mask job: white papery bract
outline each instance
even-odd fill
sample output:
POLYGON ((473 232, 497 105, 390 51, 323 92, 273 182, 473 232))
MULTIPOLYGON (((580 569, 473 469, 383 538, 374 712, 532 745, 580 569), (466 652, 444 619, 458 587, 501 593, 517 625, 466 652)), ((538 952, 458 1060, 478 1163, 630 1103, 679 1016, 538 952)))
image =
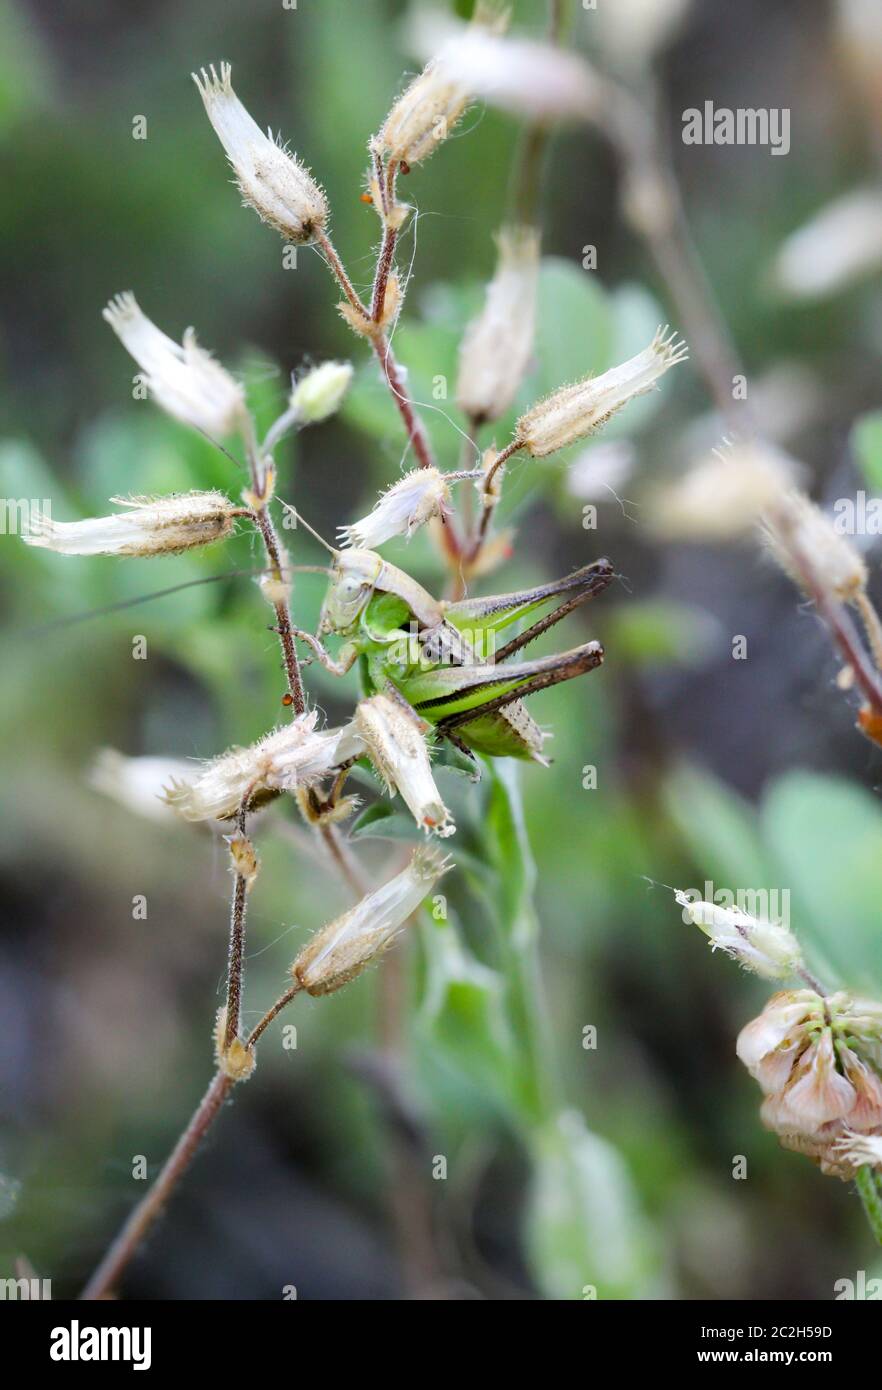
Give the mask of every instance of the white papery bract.
POLYGON ((404 535, 408 540, 415 531, 433 517, 443 514, 449 502, 449 489, 443 474, 435 467, 413 469, 383 493, 371 512, 357 522, 339 529, 342 545, 371 550, 396 536, 404 535))
POLYGON ((515 438, 533 457, 545 457, 596 431, 630 401, 650 390, 670 368, 688 357, 687 347, 665 328, 659 329, 648 347, 624 363, 596 377, 589 377, 573 385, 560 388, 535 405, 519 419, 515 428, 515 438))
POLYGON ((218 492, 193 492, 160 498, 111 498, 116 504, 127 508, 125 512, 73 522, 59 522, 39 512, 31 514, 28 532, 22 537, 27 544, 74 556, 106 555, 144 557, 175 553, 212 543, 230 534, 234 530, 236 509, 230 499, 218 492))
POLYGON ((801 492, 790 492, 765 516, 764 533, 771 555, 793 581, 811 597, 813 583, 838 602, 849 603, 866 588, 868 576, 866 565, 850 539, 835 528, 833 521, 801 492))
POLYGON ((351 909, 320 930, 300 953, 291 968, 293 978, 312 996, 331 993, 357 976, 393 942, 439 878, 452 864, 435 847, 421 846, 414 853, 408 865, 402 872, 362 899, 351 909))
POLYGON ((355 729, 366 745, 372 764, 390 792, 398 791, 421 828, 443 838, 455 832, 454 822, 441 797, 432 775, 428 749, 425 738, 411 714, 386 695, 378 694, 358 704, 353 722, 355 729))
POLYGON ((684 909, 684 915, 707 935, 712 948, 724 950, 745 968, 767 979, 786 978, 802 965, 802 957, 798 942, 792 932, 781 923, 760 920, 735 908, 726 908, 710 902, 690 899, 685 892, 676 891, 675 899, 684 909))
POLYGON ((262 793, 294 790, 311 785, 329 775, 340 761, 363 749, 358 745, 350 752, 351 738, 339 729, 321 730, 316 729, 317 712, 313 710, 298 716, 289 724, 271 732, 249 747, 235 748, 205 764, 195 777, 185 781, 175 781, 167 788, 165 799, 182 818, 191 822, 236 815, 247 793, 250 802, 259 801, 262 793))
POLYGON ((529 363, 534 343, 539 262, 540 237, 536 228, 521 226, 502 227, 497 237, 498 261, 494 275, 488 286, 483 308, 467 329, 460 351, 456 402, 460 409, 477 423, 496 419, 511 407, 529 363))
POLYGON ((181 345, 168 337, 142 312, 132 292, 125 292, 111 300, 102 313, 126 349, 145 373, 145 384, 158 404, 176 419, 213 437, 225 436, 241 426, 245 418, 245 399, 243 387, 206 351, 198 346, 193 328, 187 328, 181 345))
POLYGON ((213 65, 192 75, 203 101, 209 119, 229 158, 244 202, 255 210, 261 218, 292 242, 307 242, 328 218, 328 206, 323 190, 297 158, 260 129, 231 87, 231 64, 220 63, 220 76, 213 65))

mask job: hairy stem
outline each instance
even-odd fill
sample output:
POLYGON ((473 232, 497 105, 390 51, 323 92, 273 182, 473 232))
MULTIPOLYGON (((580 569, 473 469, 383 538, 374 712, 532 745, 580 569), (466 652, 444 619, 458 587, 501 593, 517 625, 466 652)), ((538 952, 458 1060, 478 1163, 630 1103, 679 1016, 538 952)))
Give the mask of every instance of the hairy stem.
MULTIPOLYGON (((97 1300, 109 1297, 170 1197, 187 1170, 235 1084, 234 1080, 218 1070, 186 1127, 150 1189, 132 1212, 80 1294, 81 1300, 97 1300)), ((247 1039, 247 1046, 251 1049, 269 1024, 300 990, 300 985, 294 984, 286 990, 260 1020, 247 1039)))
POLYGON ((860 1197, 868 1224, 877 1243, 882 1245, 882 1195, 878 1178, 870 1164, 860 1167, 855 1175, 855 1185, 860 1197))
MULTIPOLYGON (((222 1051, 227 1052, 239 1034, 244 968, 244 954, 248 881, 242 873, 236 873, 231 908, 230 938, 228 957, 228 976, 225 1026, 222 1051)), ((250 787, 243 798, 237 819, 238 832, 244 840, 246 834, 247 811, 252 791, 250 787)))

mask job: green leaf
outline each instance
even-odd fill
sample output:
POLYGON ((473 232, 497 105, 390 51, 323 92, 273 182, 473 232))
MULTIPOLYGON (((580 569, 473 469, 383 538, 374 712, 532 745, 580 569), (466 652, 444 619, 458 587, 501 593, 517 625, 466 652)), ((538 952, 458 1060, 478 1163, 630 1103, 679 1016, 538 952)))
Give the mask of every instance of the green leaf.
POLYGON ((589 1299, 632 1299, 645 1296, 655 1260, 649 1228, 640 1212, 625 1165, 614 1147, 590 1131, 579 1113, 568 1111, 553 1117, 533 1138, 534 1172, 527 1213, 526 1238, 532 1267, 546 1296, 558 1300, 589 1299))
POLYGON ((855 422, 851 432, 851 442, 857 463, 870 487, 876 492, 882 491, 882 411, 874 411, 864 415, 855 422))
POLYGON ((763 847, 754 809, 734 792, 711 774, 692 765, 682 764, 666 780, 663 791, 665 806, 691 853, 702 880, 714 880, 719 887, 771 887, 769 859, 763 847))
POLYGON ((763 803, 761 821, 768 848, 779 866, 784 885, 791 889, 791 923, 799 936, 814 943, 816 954, 831 961, 846 986, 878 990, 882 984, 882 932, 879 913, 882 900, 882 809, 874 795, 839 777, 794 771, 774 782, 763 803))
POLYGON ((368 807, 357 816, 350 831, 350 839, 387 839, 414 842, 420 838, 414 820, 398 811, 390 804, 379 802, 368 807))
POLYGON ((720 642, 722 631, 716 619, 704 609, 668 600, 635 601, 618 609, 609 619, 610 635, 610 649, 615 651, 617 658, 639 666, 675 665, 689 668, 699 666, 720 642))

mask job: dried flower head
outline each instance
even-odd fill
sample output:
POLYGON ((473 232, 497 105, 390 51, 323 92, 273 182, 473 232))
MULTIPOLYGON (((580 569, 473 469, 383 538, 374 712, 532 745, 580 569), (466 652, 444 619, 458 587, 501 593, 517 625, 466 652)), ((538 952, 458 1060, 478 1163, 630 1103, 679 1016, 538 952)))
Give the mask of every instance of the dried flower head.
POLYGON ((370 550, 398 535, 403 535, 409 540, 413 533, 431 518, 445 514, 450 499, 448 485, 442 473, 435 467, 414 469, 385 491, 369 514, 353 524, 339 528, 341 543, 346 546, 370 550))
POLYGON ((409 36, 414 50, 423 58, 431 57, 435 80, 529 121, 589 120, 597 113, 606 85, 582 57, 549 44, 503 36, 503 21, 467 25, 436 13, 422 13, 412 19, 409 36))
POLYGON ((216 437, 224 436, 241 427, 247 415, 243 387, 206 351, 198 346, 193 328, 188 328, 180 345, 166 335, 142 312, 133 294, 127 291, 111 300, 101 314, 145 373, 145 384, 157 403, 172 416, 183 423, 216 437))
POLYGON ((864 561, 850 540, 836 529, 833 522, 801 492, 791 492, 785 496, 775 508, 767 513, 764 522, 764 533, 771 555, 793 581, 810 597, 814 598, 813 584, 840 603, 851 603, 865 590, 868 576, 864 561))
POLYGON ((337 413, 352 379, 353 369, 350 363, 327 361, 308 371, 295 383, 291 393, 289 404, 298 421, 303 424, 317 424, 337 413))
POLYGON ((57 522, 42 513, 32 513, 28 531, 23 538, 27 544, 52 550, 60 554, 80 556, 106 555, 148 557, 174 553, 209 544, 230 534, 235 526, 236 509, 230 499, 218 492, 193 492, 160 498, 111 498, 113 502, 128 509, 121 513, 69 523, 57 522))
POLYGON ((676 482, 658 492, 653 501, 652 518, 654 528, 662 537, 695 540, 735 540, 752 533, 760 515, 774 507, 799 476, 799 465, 785 453, 762 441, 745 440, 726 444, 714 450, 676 482))
POLYGON ((852 1132, 867 1136, 882 1131, 882 1005, 840 991, 826 998, 809 989, 778 993, 770 1000, 760 1016, 745 1027, 738 1037, 737 1054, 766 1093, 761 1112, 764 1124, 778 1134, 783 1145, 816 1158, 824 1171, 848 1179, 864 1161, 840 1142, 852 1132))
POLYGON ((476 424, 496 419, 511 406, 529 364, 534 344, 540 237, 536 228, 521 226, 502 227, 497 237, 498 261, 494 276, 488 286, 483 309, 467 328, 460 352, 457 389, 457 404, 476 424))
POLYGON ((664 373, 688 356, 688 349, 665 327, 659 329, 649 346, 631 359, 597 377, 588 377, 573 385, 561 388, 540 401, 518 420, 514 438, 534 457, 545 457, 596 431, 631 400, 653 388, 664 373))
POLYGON ((292 977, 310 994, 318 996, 333 992, 357 976, 393 942, 439 878, 452 864, 434 848, 422 845, 414 853, 407 867, 400 873, 364 898, 354 907, 316 933, 300 953, 291 968, 292 977))
POLYGON ((273 139, 271 133, 264 134, 234 92, 231 83, 231 65, 221 62, 219 77, 214 66, 192 75, 203 101, 209 119, 227 154, 245 204, 251 206, 263 220, 293 243, 307 242, 327 221, 329 210, 323 190, 294 155, 273 139))
POLYGON ((341 747, 341 730, 316 730, 317 712, 313 710, 297 717, 288 724, 271 732, 248 748, 234 748, 205 764, 197 776, 186 781, 173 781, 167 790, 165 799, 184 820, 193 821, 228 817, 237 813, 247 793, 252 806, 269 794, 309 785, 328 775, 347 754, 341 747))
POLYGON ((693 900, 684 891, 676 891, 675 899, 684 909, 684 918, 696 925, 707 935, 711 948, 723 950, 745 968, 767 979, 778 979, 790 976, 803 965, 800 948, 794 934, 782 923, 759 920, 736 908, 726 908, 707 901, 693 900))
POLYGON ((372 764, 390 794, 399 791, 419 826, 443 838, 454 833, 455 825, 442 799, 432 776, 428 749, 424 735, 425 726, 419 727, 413 715, 385 694, 378 694, 359 703, 355 712, 354 726, 367 748, 372 764))

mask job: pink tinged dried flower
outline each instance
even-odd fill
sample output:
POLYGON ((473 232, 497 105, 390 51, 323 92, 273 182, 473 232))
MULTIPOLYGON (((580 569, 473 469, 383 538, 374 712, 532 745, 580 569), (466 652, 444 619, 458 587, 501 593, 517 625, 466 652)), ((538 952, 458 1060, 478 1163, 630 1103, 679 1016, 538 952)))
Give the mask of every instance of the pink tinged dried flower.
POLYGON ((687 347, 665 328, 659 329, 650 345, 631 359, 595 378, 589 377, 571 386, 561 388, 541 401, 519 419, 515 428, 515 440, 534 457, 544 457, 566 447, 600 428, 631 400, 649 391, 668 370, 688 356, 687 347))
POLYGON ((840 1041, 837 1045, 837 1052, 845 1075, 854 1088, 856 1095, 856 1102, 849 1115, 849 1123, 855 1130, 870 1130, 882 1125, 882 1081, 873 1069, 858 1057, 844 1042, 840 1041))
POLYGON ((737 1055, 766 1092, 773 1093, 782 1087, 790 1075, 794 1062, 809 1043, 811 1029, 817 1031, 824 1022, 823 1000, 812 990, 781 992, 773 996, 760 1016, 741 1029, 736 1046, 737 1055))
POLYGON ((439 80, 466 91, 471 96, 529 121, 585 120, 597 115, 606 86, 585 60, 573 53, 539 42, 506 37, 499 32, 500 26, 466 25, 437 14, 422 14, 411 22, 409 35, 413 48, 422 58, 431 57, 439 80))
POLYGON ((231 534, 235 525, 236 507, 220 492, 193 492, 162 498, 111 498, 113 502, 128 509, 121 513, 74 522, 58 522, 40 513, 32 513, 28 532, 23 538, 27 544, 52 550, 60 554, 78 556, 106 555, 144 557, 176 553, 212 543, 231 534))
POLYGON ((297 158, 260 129, 232 89, 230 63, 220 63, 220 77, 213 66, 192 75, 203 101, 209 119, 229 159, 245 204, 251 206, 262 219, 291 242, 306 242, 326 223, 329 211, 324 192, 297 158))
POLYGON ((409 540, 414 532, 433 517, 443 515, 447 509, 450 499, 448 485, 443 474, 433 467, 413 469, 385 492, 369 514, 351 525, 339 528, 341 544, 370 550, 396 536, 403 535, 409 540))
POLYGON ((439 878, 451 865, 449 858, 445 858, 433 847, 421 846, 414 853, 408 865, 402 872, 365 897, 353 908, 320 930, 300 953, 291 968, 292 977, 310 994, 318 996, 330 993, 352 980, 393 943, 439 878))
POLYGON ((765 1124, 776 1131, 813 1136, 823 1125, 849 1117, 857 1101, 856 1089, 837 1069, 831 1028, 825 1027, 817 1040, 801 1055, 790 1080, 782 1090, 766 1097, 761 1112, 765 1124))
POLYGON ((423 732, 412 715, 386 695, 378 694, 358 704, 353 722, 354 727, 366 746, 373 766, 390 794, 398 790, 420 827, 441 837, 447 837, 455 832, 455 824, 441 797, 432 775, 428 749, 423 732))
POLYGON ((312 711, 294 718, 289 724, 266 735, 251 747, 233 749, 204 765, 196 777, 186 781, 174 781, 166 790, 165 801, 186 821, 200 821, 236 815, 247 792, 252 805, 271 794, 311 785, 328 775, 350 753, 341 743, 341 730, 316 730, 317 712, 312 711))
POLYGON ((511 406, 529 364, 534 344, 540 239, 538 231, 530 226, 502 227, 497 237, 498 261, 494 277, 488 285, 484 307, 467 329, 460 352, 456 403, 463 412, 477 422, 495 420, 511 406))
POLYGON ((676 900, 684 909, 684 915, 707 934, 712 949, 721 949, 738 961, 743 967, 767 979, 786 978, 802 965, 802 957, 796 937, 783 924, 763 921, 734 908, 730 909, 705 901, 693 901, 681 890, 675 893, 676 900))
POLYGON ((186 329, 182 345, 168 337, 142 312, 133 294, 126 292, 113 298, 101 313, 126 349, 143 370, 147 389, 162 408, 179 421, 215 437, 225 436, 242 426, 246 415, 245 398, 242 386, 206 351, 198 346, 193 328, 186 329))
POLYGON ((810 597, 814 597, 809 578, 831 598, 842 603, 851 602, 864 591, 868 577, 866 565, 851 541, 836 529, 833 522, 801 492, 790 492, 766 516, 764 527, 765 538, 772 557, 798 586, 810 597))

